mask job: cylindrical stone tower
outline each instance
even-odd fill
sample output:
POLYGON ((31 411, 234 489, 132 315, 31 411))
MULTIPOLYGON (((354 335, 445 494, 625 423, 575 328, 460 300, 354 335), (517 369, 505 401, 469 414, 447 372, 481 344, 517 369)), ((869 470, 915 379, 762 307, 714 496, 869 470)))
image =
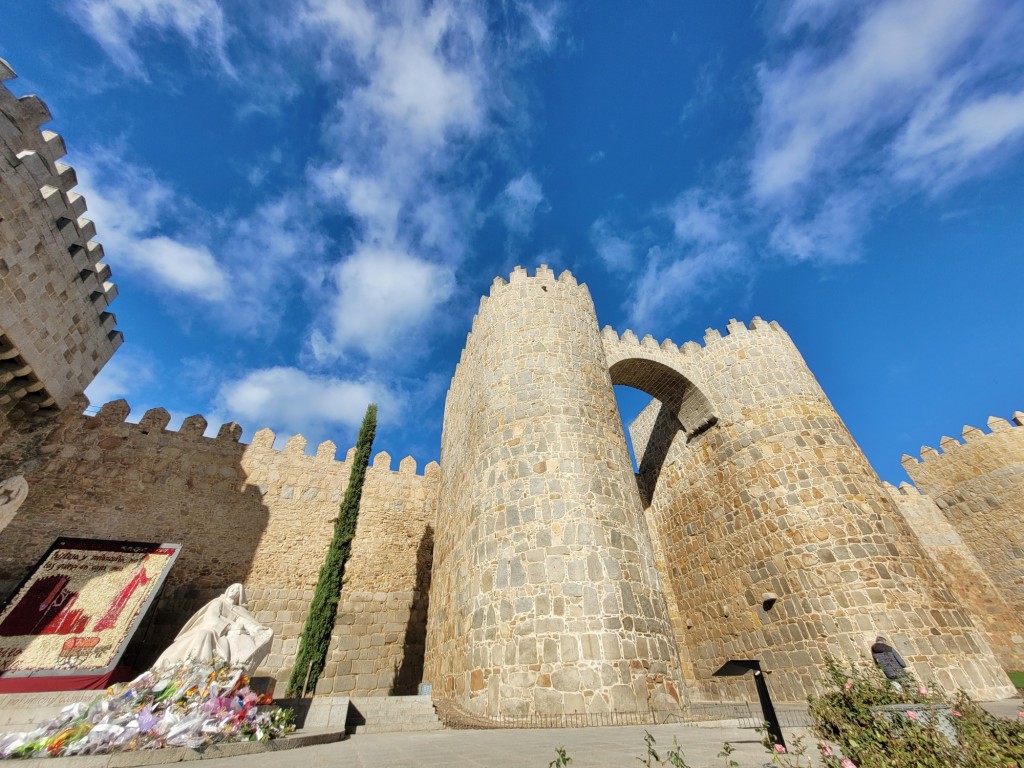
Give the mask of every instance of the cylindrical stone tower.
POLYGON ((774 696, 796 702, 819 689, 826 653, 842 660, 871 662, 868 648, 877 633, 889 637, 922 681, 934 680, 951 691, 961 688, 983 700, 1013 695, 1013 690, 984 637, 938 574, 867 460, 784 330, 756 319, 750 328, 733 321, 726 336, 710 331, 703 346, 641 345, 629 334, 631 345, 612 337, 606 340, 611 361, 636 365, 657 363, 676 371, 704 394, 716 418, 713 426, 700 433, 672 435, 658 477, 644 480, 654 487, 650 513, 662 542, 669 571, 665 580, 682 623, 677 635, 693 660, 699 696, 728 698, 749 695, 728 678, 712 678, 712 672, 728 659, 759 658, 773 674, 769 681, 774 696))
POLYGON ((507 284, 499 278, 481 304, 446 402, 425 673, 437 697, 451 699, 474 713, 490 716, 593 714, 679 710, 678 663, 644 518, 589 291, 566 271, 558 279, 543 265, 532 278, 518 267, 507 284))

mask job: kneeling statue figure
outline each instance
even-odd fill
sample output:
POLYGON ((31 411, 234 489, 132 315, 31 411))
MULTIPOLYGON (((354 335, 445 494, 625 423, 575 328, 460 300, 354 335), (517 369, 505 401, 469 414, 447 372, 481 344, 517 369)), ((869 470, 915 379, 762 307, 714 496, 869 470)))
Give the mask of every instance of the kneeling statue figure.
POLYGON ((244 668, 250 676, 270 652, 273 631, 259 623, 247 609, 247 602, 242 584, 236 583, 228 587, 223 594, 213 599, 194 614, 178 634, 172 644, 163 652, 154 665, 157 669, 189 658, 207 662, 219 659, 244 668))

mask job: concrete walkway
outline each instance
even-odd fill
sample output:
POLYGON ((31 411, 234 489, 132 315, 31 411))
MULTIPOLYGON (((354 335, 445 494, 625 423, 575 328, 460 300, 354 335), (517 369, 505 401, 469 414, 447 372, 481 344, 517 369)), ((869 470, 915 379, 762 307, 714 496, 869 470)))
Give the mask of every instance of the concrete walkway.
MULTIPOLYGON (((438 731, 421 733, 366 734, 354 736, 343 742, 282 752, 223 758, 217 761, 216 768, 335 768, 341 766, 367 768, 547 768, 556 757, 556 748, 563 745, 572 762, 571 768, 622 768, 641 765, 636 758, 646 756, 643 725, 599 728, 541 730, 438 731)), ((732 743, 735 749, 732 758, 743 768, 759 768, 772 759, 759 741, 759 734, 753 730, 723 725, 700 726, 662 725, 645 728, 655 737, 659 754, 664 758, 666 749, 677 738, 689 768, 726 768, 726 759, 717 756, 726 741, 732 743)), ((811 766, 821 766, 813 740, 804 729, 782 729, 791 748, 797 736, 804 734, 811 766)), ((806 758, 799 765, 808 766, 806 758)))

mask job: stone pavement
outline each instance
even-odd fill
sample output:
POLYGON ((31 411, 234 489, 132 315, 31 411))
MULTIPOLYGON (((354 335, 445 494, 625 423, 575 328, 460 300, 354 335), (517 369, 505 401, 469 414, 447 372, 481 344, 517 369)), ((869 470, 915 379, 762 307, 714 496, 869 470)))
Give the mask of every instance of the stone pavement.
MULTIPOLYGON (((556 747, 563 746, 573 761, 570 768, 620 768, 639 765, 637 758, 646 755, 644 725, 573 729, 527 730, 445 731, 357 735, 343 742, 282 752, 223 758, 217 761, 216 768, 312 768, 346 766, 374 768, 547 768, 556 756, 556 747)), ((660 756, 677 738, 689 768, 725 768, 725 759, 717 756, 727 740, 736 748, 732 758, 743 768, 759 768, 771 758, 760 743, 758 732, 729 725, 706 724, 699 727, 691 725, 663 725, 645 727, 655 738, 660 756)), ((784 728, 783 733, 791 747, 795 738, 803 733, 809 747, 815 743, 804 729, 784 728)), ((811 766, 821 766, 815 753, 811 756, 811 766)))

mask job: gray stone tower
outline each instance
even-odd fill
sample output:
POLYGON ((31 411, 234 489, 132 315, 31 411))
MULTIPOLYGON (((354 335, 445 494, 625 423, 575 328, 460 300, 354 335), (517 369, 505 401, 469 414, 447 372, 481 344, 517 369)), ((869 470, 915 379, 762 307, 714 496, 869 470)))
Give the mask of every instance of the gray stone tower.
POLYGON ((474 713, 492 716, 678 710, 680 695, 677 656, 591 297, 567 271, 557 278, 543 265, 532 278, 518 267, 507 283, 499 278, 481 304, 446 401, 425 672, 436 696, 453 699, 474 713))

